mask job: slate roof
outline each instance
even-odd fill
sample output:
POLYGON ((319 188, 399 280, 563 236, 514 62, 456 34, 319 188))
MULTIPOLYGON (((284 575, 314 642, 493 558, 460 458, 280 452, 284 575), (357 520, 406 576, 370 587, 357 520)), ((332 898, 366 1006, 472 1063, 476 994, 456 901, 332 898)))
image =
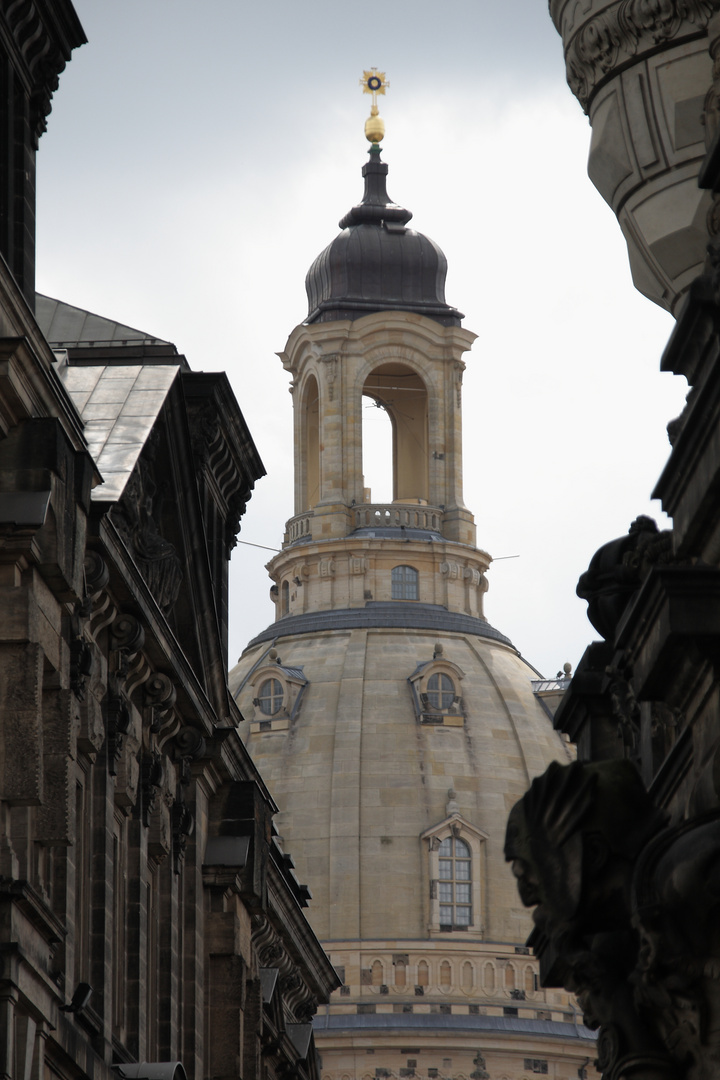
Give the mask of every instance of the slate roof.
POLYGON ((289 677, 299 680, 305 680, 304 669, 302 666, 298 667, 291 667, 283 665, 278 665, 280 670, 289 677))
POLYGON ((180 363, 155 365, 129 364, 121 365, 73 365, 68 363, 67 354, 60 352, 56 370, 83 422, 89 449, 105 482, 92 489, 93 501, 114 501, 120 497, 163 405, 169 390, 181 367, 180 363))
POLYGON ((249 643, 250 647, 265 641, 297 634, 312 634, 327 630, 337 630, 361 628, 401 628, 466 633, 495 640, 513 647, 510 640, 485 620, 449 611, 441 605, 414 603, 371 601, 360 608, 320 611, 284 617, 272 624, 249 643))
POLYGON ((166 345, 170 343, 137 329, 132 328, 85 310, 40 294, 36 294, 35 314, 37 322, 47 341, 56 346, 65 347, 84 345, 127 345, 131 344, 166 345))
POLYGON ((417 1014, 394 1013, 390 1014, 366 1014, 322 1015, 314 1017, 313 1024, 316 1032, 347 1030, 356 1031, 375 1029, 396 1030, 400 1032, 440 1030, 448 1031, 485 1032, 490 1031, 568 1039, 594 1041, 597 1034, 583 1025, 554 1021, 504 1016, 472 1015, 460 1015, 433 1013, 417 1014))
POLYGON ((180 356, 172 343, 66 303, 36 293, 36 321, 55 352, 57 372, 82 420, 89 449, 104 481, 92 490, 93 501, 116 501, 122 493, 179 370, 187 368, 185 358, 180 356))

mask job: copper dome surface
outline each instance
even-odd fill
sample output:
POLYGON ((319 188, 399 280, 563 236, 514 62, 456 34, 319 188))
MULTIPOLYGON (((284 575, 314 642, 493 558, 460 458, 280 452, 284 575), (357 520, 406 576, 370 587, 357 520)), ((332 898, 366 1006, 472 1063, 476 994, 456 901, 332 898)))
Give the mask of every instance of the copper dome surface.
POLYGON ((363 199, 338 222, 342 231, 318 256, 307 273, 308 323, 358 318, 373 312, 396 310, 415 312, 447 325, 459 325, 463 315, 445 302, 446 257, 439 246, 425 235, 406 227, 413 215, 410 211, 391 201, 386 190, 387 165, 380 160, 379 148, 372 148, 369 161, 362 168, 365 185, 363 199))

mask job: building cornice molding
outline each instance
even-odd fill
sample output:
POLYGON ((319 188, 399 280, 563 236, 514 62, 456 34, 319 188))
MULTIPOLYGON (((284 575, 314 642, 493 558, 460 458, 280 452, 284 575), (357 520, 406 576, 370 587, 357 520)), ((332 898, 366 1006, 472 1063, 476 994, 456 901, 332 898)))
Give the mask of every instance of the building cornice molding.
POLYGON ((341 358, 348 353, 365 353, 375 348, 389 345, 410 344, 420 349, 429 347, 447 351, 448 359, 455 359, 453 352, 458 349, 460 353, 468 351, 478 335, 460 326, 444 326, 425 316, 404 311, 393 312, 387 311, 370 314, 354 321, 347 320, 312 324, 298 324, 291 333, 284 350, 278 354, 286 370, 294 372, 299 360, 307 353, 319 360, 324 356, 341 358))
POLYGON ((564 0, 551 0, 550 12, 557 30, 562 36, 565 49, 567 82, 586 113, 597 90, 610 78, 626 67, 664 48, 670 43, 677 44, 703 35, 714 12, 720 10, 720 3, 716 0, 625 0, 610 4, 600 0, 595 0, 589 13, 580 21, 574 23, 578 8, 564 0))
POLYGON ((47 127, 47 117, 51 110, 51 99, 59 84, 59 77, 70 58, 73 50, 88 41, 72 4, 67 0, 49 5, 45 0, 11 0, 1 6, 0 25, 9 50, 14 57, 16 70, 24 82, 29 95, 31 128, 37 141, 47 127))

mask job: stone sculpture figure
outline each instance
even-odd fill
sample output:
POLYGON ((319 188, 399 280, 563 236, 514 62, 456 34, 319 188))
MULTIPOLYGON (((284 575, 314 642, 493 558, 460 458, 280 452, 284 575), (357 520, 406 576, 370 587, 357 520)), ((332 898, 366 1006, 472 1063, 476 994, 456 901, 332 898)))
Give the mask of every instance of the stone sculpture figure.
POLYGON ((659 531, 655 520, 641 514, 631 524, 626 535, 605 544, 594 555, 587 570, 580 577, 577 588, 577 596, 588 601, 588 619, 604 639, 611 640, 630 599, 638 590, 652 566, 672 562, 672 533, 668 530, 659 531))
POLYGON ((512 865, 523 904, 534 907, 535 929, 529 941, 540 955, 542 983, 564 987, 578 995, 588 1026, 598 1030, 598 1066, 607 1080, 635 1077, 651 1080, 672 1077, 709 1080, 720 1072, 720 810, 668 828, 666 815, 655 807, 632 763, 625 759, 586 764, 551 765, 512 809, 507 827, 505 855, 512 865))

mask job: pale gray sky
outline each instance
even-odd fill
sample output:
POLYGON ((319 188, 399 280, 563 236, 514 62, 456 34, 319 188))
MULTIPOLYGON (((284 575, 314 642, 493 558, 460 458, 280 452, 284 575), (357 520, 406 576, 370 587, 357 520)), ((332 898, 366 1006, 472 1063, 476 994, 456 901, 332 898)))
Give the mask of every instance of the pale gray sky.
MULTIPOLYGON (((64 72, 38 158, 38 289, 175 342, 196 370, 226 369, 270 475, 259 484, 243 523, 241 539, 278 547, 292 507, 292 427, 288 379, 275 355, 306 311, 304 276, 311 261, 336 233, 338 220, 361 196, 368 100, 357 84, 364 67, 387 71, 391 89, 381 101, 391 196, 414 211, 413 225, 439 242, 449 259, 447 301, 466 313, 465 326, 480 335, 468 359, 464 396, 466 501, 478 522, 478 543, 496 556, 520 555, 493 565, 485 614, 546 675, 577 659, 594 634, 573 588, 597 546, 623 532, 638 513, 659 513, 648 497, 669 451, 664 426, 682 407, 684 380, 659 373, 659 357, 672 321, 633 290, 619 226, 584 174, 590 128, 564 82, 561 44, 542 0, 499 5, 488 0, 450 0, 444 4, 391 0, 373 7, 315 0, 254 4, 229 0, 128 0, 119 5, 76 0, 89 40, 64 72)), ((241 545, 234 560, 231 660, 273 617, 263 565, 269 555, 241 545)))

